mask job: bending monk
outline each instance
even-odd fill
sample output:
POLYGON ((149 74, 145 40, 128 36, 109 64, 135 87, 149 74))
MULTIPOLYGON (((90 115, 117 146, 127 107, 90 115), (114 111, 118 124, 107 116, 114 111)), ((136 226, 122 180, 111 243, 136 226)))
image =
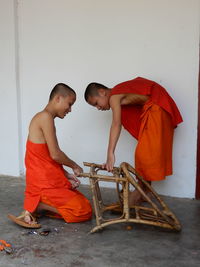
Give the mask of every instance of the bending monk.
MULTIPOLYGON (((167 176, 172 174, 172 150, 174 129, 178 124, 182 122, 182 118, 176 104, 163 87, 153 81, 138 77, 137 78, 121 83, 110 89, 103 85, 98 83, 90 83, 87 87, 85 93, 85 99, 87 103, 102 111, 112 109, 113 117, 110 132, 109 144, 108 144, 106 165, 105 163, 104 166, 108 171, 112 171, 115 161, 115 149, 121 130, 122 125, 138 142, 135 152, 135 168, 140 175, 149 182, 163 180, 167 176)), ((130 205, 139 204, 142 200, 141 196, 137 190, 129 193, 129 201, 130 205)))
POLYGON ((83 171, 81 167, 67 156, 60 148, 58 144, 54 122, 55 117, 63 119, 71 110, 71 108, 76 99, 76 93, 67 85, 60 83, 55 86, 52 91, 47 106, 40 112, 35 115, 31 121, 29 128, 29 133, 26 146, 25 164, 26 166, 26 184, 24 206, 25 210, 21 216, 17 217, 12 215, 8 215, 10 219, 25 227, 34 228, 40 227, 33 216, 34 213, 43 210, 49 211, 52 214, 62 218, 68 223, 85 221, 91 219, 92 211, 89 201, 78 191, 76 189, 80 182, 76 177, 83 171), (74 174, 70 174, 63 168, 63 164, 73 170, 74 174))

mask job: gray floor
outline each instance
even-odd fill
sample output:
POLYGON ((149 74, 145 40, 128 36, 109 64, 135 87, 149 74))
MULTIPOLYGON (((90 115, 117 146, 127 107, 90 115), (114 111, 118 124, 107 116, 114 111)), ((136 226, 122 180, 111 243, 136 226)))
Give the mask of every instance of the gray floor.
MULTIPOLYGON (((160 267, 177 267, 200 266, 200 201, 185 199, 166 197, 164 199, 169 206, 180 220, 182 225, 182 231, 178 233, 168 230, 151 226, 137 224, 133 224, 133 230, 126 230, 126 224, 118 224, 107 227, 103 231, 92 234, 88 234, 91 228, 95 226, 95 218, 91 221, 78 224, 66 224, 64 221, 42 217, 40 222, 44 228, 52 229, 48 236, 42 236, 38 233, 42 230, 37 230, 37 234, 30 234, 28 229, 21 228, 7 219, 6 214, 11 213, 17 215, 21 212, 23 202, 24 180, 20 178, 4 177, 0 177, 0 239, 3 239, 12 244, 13 250, 13 254, 8 254, 4 251, 0 251, 0 267, 15 266, 46 266, 50 267, 59 265, 64 266, 108 267, 115 266, 128 266, 143 267, 147 266, 160 267)), ((114 191, 111 189, 105 189, 105 195, 110 201, 114 200, 114 191)), ((91 200, 91 194, 89 188, 85 186, 80 189, 91 200)))

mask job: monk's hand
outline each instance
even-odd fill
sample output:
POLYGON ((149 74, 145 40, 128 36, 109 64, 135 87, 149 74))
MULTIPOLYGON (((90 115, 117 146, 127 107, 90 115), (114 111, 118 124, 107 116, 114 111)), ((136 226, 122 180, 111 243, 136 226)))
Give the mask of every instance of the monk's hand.
POLYGON ((115 155, 113 154, 109 154, 111 155, 108 155, 106 164, 105 165, 106 170, 107 168, 107 171, 111 172, 113 169, 115 162, 115 155))
POLYGON ((83 169, 78 165, 76 164, 74 168, 73 169, 74 174, 77 176, 79 176, 82 172, 83 174, 83 169))
POLYGON ((68 173, 67 176, 68 179, 71 184, 73 189, 77 188, 80 184, 80 180, 77 178, 75 174, 72 174, 68 173))

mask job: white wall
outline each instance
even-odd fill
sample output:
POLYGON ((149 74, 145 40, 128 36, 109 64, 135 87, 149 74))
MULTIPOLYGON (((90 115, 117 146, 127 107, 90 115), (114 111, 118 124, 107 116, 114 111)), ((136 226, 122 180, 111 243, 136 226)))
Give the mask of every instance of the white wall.
MULTIPOLYGON (((84 102, 83 97, 85 88, 90 81, 97 81, 111 87, 120 82, 139 76, 155 80, 164 86, 175 100, 181 111, 185 122, 176 129, 174 141, 174 175, 168 177, 165 181, 154 183, 156 190, 161 194, 184 197, 194 197, 196 173, 196 139, 197 117, 198 72, 199 56, 198 48, 199 40, 199 0, 136 0, 128 1, 104 0, 100 1, 88 0, 83 1, 79 0, 28 0, 19 0, 19 33, 20 93, 22 122, 23 148, 24 153, 28 125, 33 115, 44 107, 47 102, 49 93, 54 85, 59 82, 65 82, 76 90, 78 98, 71 114, 64 120, 56 120, 57 130, 60 145, 65 152, 80 164, 84 161, 101 163, 105 161, 109 127, 111 120, 110 112, 102 113, 95 110, 84 102)), ((133 155, 136 142, 127 132, 123 131, 116 151, 117 165, 124 160, 133 164, 133 155)))
POLYGON ((16 67, 17 63, 16 42, 15 19, 15 9, 13 0, 0 0, 0 115, 0 161, 0 174, 8 175, 19 176, 23 166, 21 163, 22 157, 22 153, 20 153, 20 127, 18 118, 19 114, 18 99, 17 92, 18 94, 18 87, 16 67))

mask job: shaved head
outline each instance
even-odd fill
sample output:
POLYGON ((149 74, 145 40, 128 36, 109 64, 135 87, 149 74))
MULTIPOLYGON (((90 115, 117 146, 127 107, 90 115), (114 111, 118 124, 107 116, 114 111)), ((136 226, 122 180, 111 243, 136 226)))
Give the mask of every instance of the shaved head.
POLYGON ((50 101, 57 95, 59 95, 65 97, 71 95, 77 96, 76 95, 76 94, 74 90, 67 85, 63 83, 59 83, 57 84, 56 84, 54 88, 52 90, 49 97, 49 101, 50 101))
POLYGON ((84 95, 86 102, 88 102, 88 98, 91 97, 97 96, 99 95, 98 92, 99 89, 106 89, 107 91, 108 87, 104 86, 104 85, 99 83, 93 82, 94 83, 90 83, 87 87, 85 91, 85 95, 84 95))

